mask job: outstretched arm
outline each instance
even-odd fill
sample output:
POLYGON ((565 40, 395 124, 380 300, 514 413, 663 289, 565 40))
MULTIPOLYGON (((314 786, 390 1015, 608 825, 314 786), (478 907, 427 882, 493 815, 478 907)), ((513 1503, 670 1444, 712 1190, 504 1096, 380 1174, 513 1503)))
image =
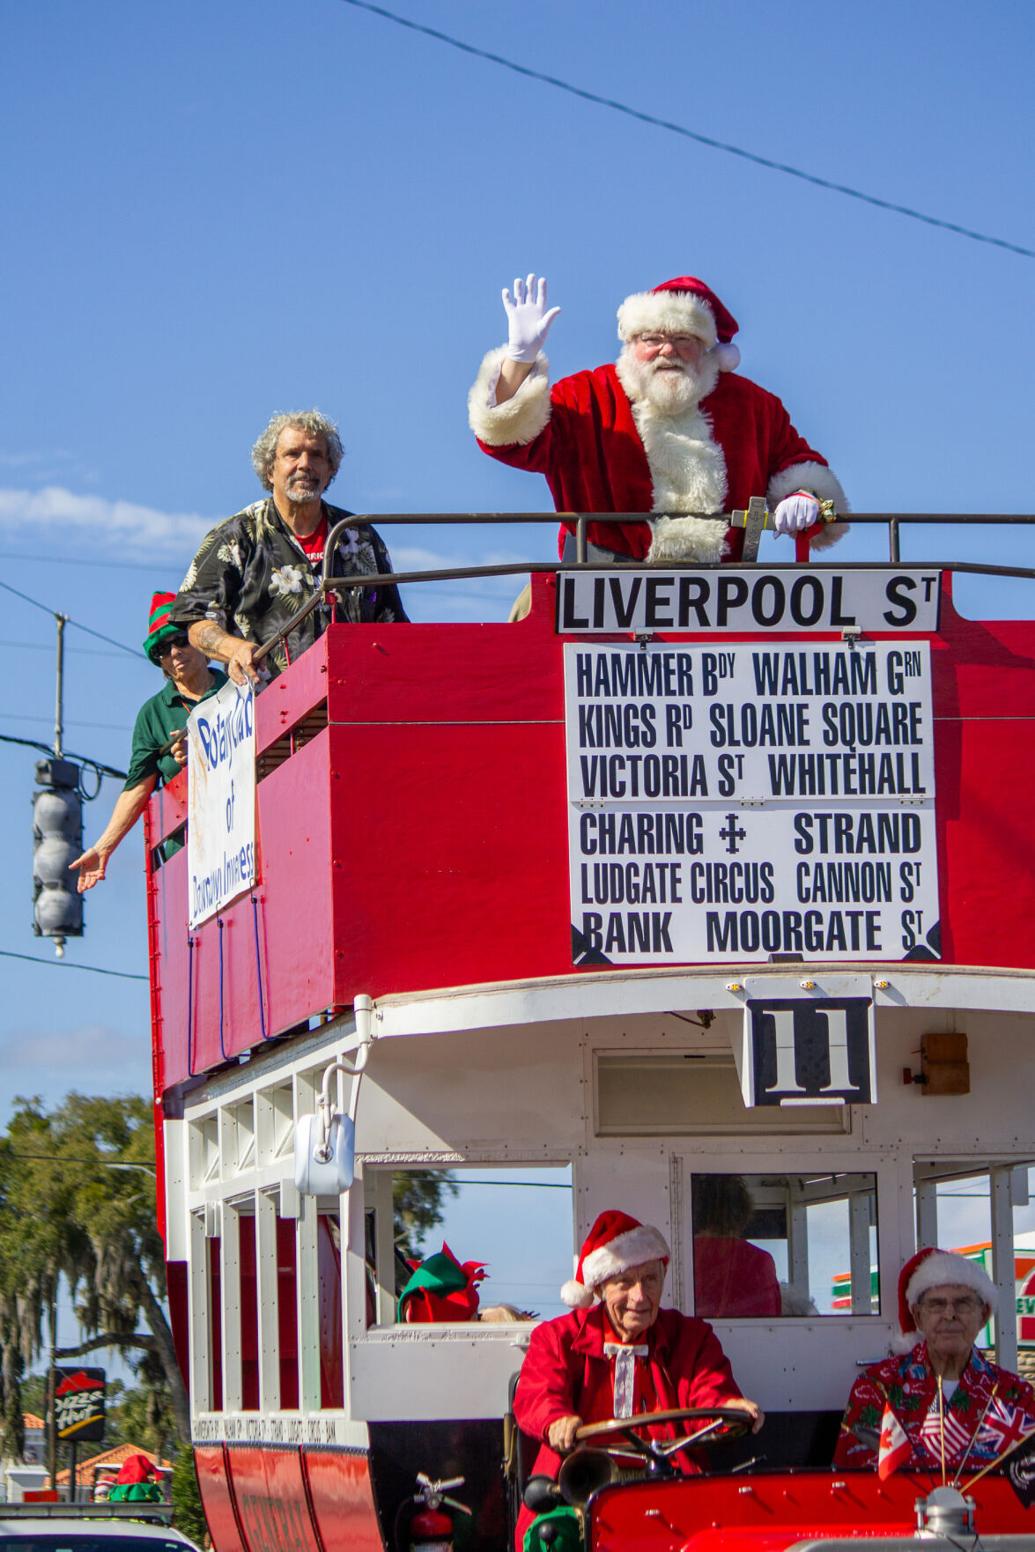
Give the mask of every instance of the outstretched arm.
POLYGON ((108 859, 126 835, 132 828, 143 811, 156 785, 157 775, 149 775, 138 785, 122 792, 117 799, 108 823, 98 840, 79 857, 69 864, 71 870, 77 870, 79 875, 76 889, 83 894, 105 878, 108 859))

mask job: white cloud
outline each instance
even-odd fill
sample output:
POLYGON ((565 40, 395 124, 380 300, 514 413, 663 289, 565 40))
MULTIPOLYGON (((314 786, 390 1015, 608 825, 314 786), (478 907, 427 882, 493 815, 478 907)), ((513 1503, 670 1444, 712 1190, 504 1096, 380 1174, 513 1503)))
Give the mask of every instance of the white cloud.
POLYGON ((213 520, 196 514, 177 514, 125 501, 78 494, 56 484, 35 491, 0 487, 0 528, 17 528, 20 540, 27 532, 60 528, 64 535, 78 530, 96 544, 108 545, 124 554, 137 549, 152 554, 158 551, 192 554, 204 535, 213 525, 213 520))

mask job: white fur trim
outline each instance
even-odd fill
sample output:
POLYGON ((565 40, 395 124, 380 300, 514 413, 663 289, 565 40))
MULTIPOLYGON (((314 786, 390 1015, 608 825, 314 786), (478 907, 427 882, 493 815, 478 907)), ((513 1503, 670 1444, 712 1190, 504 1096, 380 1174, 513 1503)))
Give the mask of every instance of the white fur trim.
POLYGON ((899 1356, 904 1356, 912 1352, 915 1347, 920 1344, 921 1339, 918 1332, 915 1330, 910 1333, 897 1335, 893 1338, 890 1344, 890 1353, 899 1356))
POLYGON ((921 1262, 911 1277, 906 1289, 906 1303, 911 1310, 924 1294, 937 1287, 952 1285, 963 1286, 978 1294, 986 1305, 993 1309, 997 1301, 996 1287, 980 1264, 968 1258, 950 1252, 935 1251, 921 1262))
POLYGON ((626 298, 619 308, 617 314, 619 339, 627 341, 644 332, 668 332, 689 333, 700 337, 709 348, 716 343, 717 337, 715 321, 711 309, 703 299, 691 292, 664 291, 638 293, 626 298))
POLYGON ((560 1296, 562 1301, 571 1308, 575 1309, 592 1307, 593 1297, 592 1291, 573 1279, 564 1283, 560 1290, 560 1296))
MULTIPOLYGON (((783 499, 801 489, 809 491, 820 500, 831 500, 839 517, 847 514, 851 509, 839 480, 830 468, 811 460, 807 460, 791 466, 775 475, 770 481, 766 497, 771 510, 783 499)), ((825 525, 811 540, 812 549, 824 549, 841 540, 846 530, 841 526, 829 527, 825 525)))
MULTIPOLYGON (((724 450, 715 442, 709 420, 696 404, 679 414, 667 414, 642 398, 632 396, 637 392, 621 356, 616 364, 617 375, 630 398, 633 415, 645 453, 652 482, 652 511, 667 514, 652 521, 653 538, 647 561, 651 566, 681 561, 719 561, 727 529, 725 522, 706 522, 697 517, 679 518, 671 514, 724 512, 728 484, 724 450)), ((702 383, 703 397, 714 388, 714 380, 702 383)))
POLYGON ((655 566, 684 562, 717 562, 720 558, 727 532, 727 524, 723 521, 711 521, 695 517, 659 517, 651 521, 652 541, 645 563, 655 566))
POLYGON ((486 353, 468 397, 469 424, 476 436, 489 446, 528 445, 545 429, 550 417, 551 409, 547 359, 542 353, 537 357, 533 370, 510 400, 499 406, 495 401, 495 392, 501 367, 506 355, 506 347, 502 346, 486 353))
POLYGON ((616 1276, 633 1266, 659 1259, 668 1261, 670 1254, 669 1246, 658 1229, 650 1225, 642 1224, 635 1228, 618 1235, 607 1244, 599 1247, 581 1261, 585 1288, 594 1289, 609 1278, 616 1276))
POLYGON ((733 372, 739 366, 741 359, 741 353, 738 346, 732 342, 720 343, 713 346, 710 353, 714 357, 720 372, 733 372))

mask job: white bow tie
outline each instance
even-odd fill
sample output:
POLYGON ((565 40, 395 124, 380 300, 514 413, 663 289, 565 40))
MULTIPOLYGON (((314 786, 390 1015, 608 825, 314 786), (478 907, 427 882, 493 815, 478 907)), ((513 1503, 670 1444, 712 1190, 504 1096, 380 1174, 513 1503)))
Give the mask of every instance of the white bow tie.
POLYGON ((613 1417, 632 1417, 634 1409, 635 1359, 649 1357, 648 1345, 630 1345, 604 1341, 603 1350, 606 1357, 615 1359, 613 1417))

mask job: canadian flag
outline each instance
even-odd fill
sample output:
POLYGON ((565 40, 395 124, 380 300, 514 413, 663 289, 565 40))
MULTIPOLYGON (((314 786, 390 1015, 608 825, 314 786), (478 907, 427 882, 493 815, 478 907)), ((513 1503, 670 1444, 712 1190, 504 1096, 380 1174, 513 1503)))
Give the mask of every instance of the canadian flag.
POLYGON ((890 1407, 886 1406, 882 1417, 879 1444, 877 1469, 880 1480, 884 1480, 908 1462, 911 1454, 911 1444, 898 1419, 890 1407))

